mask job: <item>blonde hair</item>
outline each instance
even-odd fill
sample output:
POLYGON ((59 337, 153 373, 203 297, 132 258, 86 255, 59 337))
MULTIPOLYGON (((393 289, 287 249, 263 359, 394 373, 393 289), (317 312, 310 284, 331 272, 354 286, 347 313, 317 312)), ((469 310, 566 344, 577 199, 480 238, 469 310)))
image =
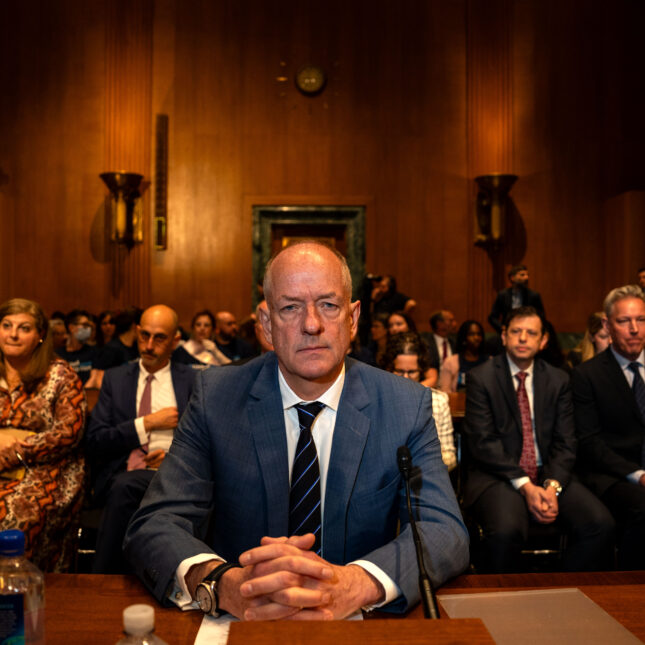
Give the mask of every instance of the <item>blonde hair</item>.
MULTIPOLYGON (((26 369, 20 373, 21 380, 28 391, 32 391, 48 372, 50 364, 54 356, 52 339, 47 318, 39 304, 30 300, 19 298, 14 298, 0 305, 0 323, 7 315, 28 314, 33 318, 37 330, 41 338, 41 342, 34 350, 26 369)), ((6 378, 5 356, 0 348, 0 377, 6 378)))
POLYGON ((575 349, 581 352, 581 361, 584 362, 594 357, 596 353, 595 347, 593 341, 593 337, 602 329, 603 321, 606 317, 603 312, 595 312, 589 316, 585 333, 582 339, 575 349))

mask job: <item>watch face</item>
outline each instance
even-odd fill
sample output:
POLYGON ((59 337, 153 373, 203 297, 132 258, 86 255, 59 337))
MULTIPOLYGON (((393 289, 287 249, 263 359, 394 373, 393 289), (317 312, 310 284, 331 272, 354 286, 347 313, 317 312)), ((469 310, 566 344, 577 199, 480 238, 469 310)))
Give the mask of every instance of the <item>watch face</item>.
POLYGON ((202 612, 206 614, 210 613, 212 609, 212 599, 211 595, 206 587, 202 582, 197 588, 196 593, 196 599, 202 612))

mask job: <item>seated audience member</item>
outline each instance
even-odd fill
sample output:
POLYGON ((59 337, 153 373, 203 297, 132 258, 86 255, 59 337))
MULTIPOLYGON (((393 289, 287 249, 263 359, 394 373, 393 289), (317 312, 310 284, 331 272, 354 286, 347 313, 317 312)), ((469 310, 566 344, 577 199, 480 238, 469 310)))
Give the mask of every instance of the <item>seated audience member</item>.
POLYGON ((67 342, 67 329, 64 320, 60 319, 50 319, 49 323, 50 333, 52 337, 52 343, 54 351, 65 347, 67 342))
POLYGON ((429 320, 432 332, 420 334, 428 346, 430 365, 435 368, 440 372, 444 361, 455 353, 456 349, 453 341, 450 337, 451 328, 451 321, 450 317, 445 315, 447 311, 441 310, 433 313, 429 320))
POLYGON ((389 336, 388 329, 388 322, 389 314, 376 314, 372 317, 372 321, 370 331, 370 340, 368 347, 372 354, 372 358, 369 362, 371 365, 380 366, 383 356, 384 356, 389 336))
POLYGON ((97 323, 96 336, 96 343, 97 347, 102 347, 111 341, 114 336, 116 331, 115 316, 112 311, 104 311, 99 314, 97 323))
POLYGON ((403 311, 397 311, 390 314, 388 318, 388 333, 390 337, 398 333, 412 332, 417 333, 416 325, 411 317, 403 311))
POLYGON ((563 568, 570 571, 606 568, 613 543, 614 523, 610 513, 596 497, 571 475, 577 453, 572 403, 568 376, 535 356, 547 341, 542 321, 534 307, 521 307, 511 312, 502 331, 505 352, 470 371, 468 375, 464 433, 469 451, 469 466, 464 489, 464 505, 474 516, 483 531, 479 560, 482 572, 507 572, 516 570, 521 549, 527 538, 530 523, 551 524, 557 521, 568 534, 568 543, 562 559, 563 568))
POLYGON ((498 334, 501 333, 503 323, 510 311, 519 307, 531 306, 535 308, 539 316, 544 320, 546 316, 541 297, 539 293, 528 288, 529 277, 529 273, 526 265, 520 264, 512 267, 507 275, 512 286, 499 291, 488 318, 488 322, 498 334))
POLYGON ((430 557, 425 564, 435 586, 467 567, 467 533, 443 463, 431 413, 431 394, 423 387, 346 357, 351 338, 356 332, 360 303, 351 303, 351 276, 345 260, 335 250, 316 242, 299 242, 282 249, 267 265, 264 286, 269 312, 260 314, 262 326, 275 351, 241 365, 199 372, 191 401, 181 420, 170 451, 129 526, 123 549, 142 580, 159 601, 187 607, 215 581, 219 600, 213 608, 247 620, 294 618, 313 620, 343 618, 366 606, 404 613, 420 600, 414 547, 397 459, 397 447, 407 445, 419 476, 415 477, 417 525, 430 557))
POLYGON ((604 300, 604 310, 607 318, 604 324, 611 337, 611 345, 593 358, 582 363, 574 369, 571 375, 577 433, 579 443, 577 469, 581 479, 609 507, 617 522, 619 538, 617 555, 619 569, 645 569, 645 386, 643 382, 645 375, 645 295, 636 284, 613 289, 604 300))
POLYGON ((484 351, 483 343, 484 339, 484 331, 482 325, 476 320, 467 320, 461 325, 457 334, 456 353, 446 359, 442 366, 439 384, 439 388, 446 393, 464 390, 466 386, 466 375, 472 368, 476 367, 489 359, 489 355, 484 351))
POLYGON ((396 279, 390 275, 385 275, 378 281, 374 283, 371 296, 371 310, 372 314, 383 313, 391 314, 395 311, 411 312, 416 306, 416 301, 397 291, 396 279))
POLYGON ((566 369, 566 361, 555 329, 552 323, 548 321, 544 321, 544 328, 547 339, 546 343, 538 354, 538 357, 553 366, 559 369, 566 369))
POLYGON ((261 348, 258 344, 255 332, 256 316, 255 312, 254 312, 247 316, 239 323, 238 328, 237 337, 244 342, 251 348, 252 356, 254 357, 261 354, 261 348))
POLYGON ((574 368, 581 363, 590 359, 607 348, 612 340, 603 322, 606 318, 604 312, 596 312, 589 316, 585 333, 579 344, 568 353, 567 360, 567 364, 570 370, 574 368))
POLYGON ((106 370, 112 367, 116 367, 133 360, 137 359, 139 355, 137 347, 137 337, 136 328, 141 315, 141 310, 137 308, 132 307, 118 313, 114 319, 115 327, 115 334, 113 338, 105 344, 95 361, 94 367, 99 370, 106 370))
MULTIPOLYGON (((431 387, 421 378, 428 366, 427 349, 425 345, 417 334, 408 332, 392 335, 388 342, 384 360, 384 367, 387 371, 420 383, 427 387, 431 387)), ((442 458, 448 470, 452 470, 457 464, 454 440, 454 433, 448 395, 434 388, 430 388, 432 392, 432 409, 438 436, 440 441, 442 458)))
POLYGON ((85 401, 81 383, 75 371, 64 361, 55 357, 46 317, 40 306, 34 302, 22 299, 12 299, 0 305, 0 530, 19 529, 24 532, 26 541, 26 556, 44 571, 66 571, 72 559, 76 528, 83 497, 84 461, 78 447, 84 427, 85 401))
MULTIPOLYGON (((419 337, 420 342, 425 345, 425 341, 421 338, 417 332, 416 325, 411 317, 407 314, 401 311, 391 313, 388 319, 388 342, 395 334, 402 333, 412 333, 419 337)), ((428 361, 422 380, 426 387, 433 387, 437 384, 439 371, 428 361)), ((428 355, 428 349, 426 346, 425 354, 428 355)))
POLYGON ((191 335, 189 339, 178 346, 174 352, 172 358, 177 361, 184 363, 198 363, 204 365, 225 365, 232 361, 222 353, 211 339, 215 324, 215 318, 209 310, 205 309, 196 313, 191 322, 191 335))
POLYGON ((90 314, 84 310, 76 309, 69 313, 67 317, 67 341, 65 347, 55 350, 58 356, 69 363, 71 367, 75 370, 84 386, 89 379, 93 366, 93 362, 96 356, 96 348, 85 343, 90 339, 91 331, 90 314))
POLYGON ((230 312, 220 311, 215 316, 214 340, 218 349, 231 361, 236 361, 243 359, 251 358, 255 355, 253 349, 244 341, 238 337, 238 329, 236 320, 234 315, 230 312))
POLYGON ((169 361, 171 354, 179 339, 177 316, 173 310, 163 305, 157 305, 146 310, 137 329, 140 360, 117 367, 106 371, 97 404, 93 410, 87 436, 86 450, 92 462, 94 480, 94 497, 97 504, 105 506, 100 524, 93 570, 96 573, 123 573, 127 568, 121 552, 121 546, 130 517, 138 506, 154 474, 163 461, 172 440, 174 430, 190 396, 195 372, 190 366, 169 361))

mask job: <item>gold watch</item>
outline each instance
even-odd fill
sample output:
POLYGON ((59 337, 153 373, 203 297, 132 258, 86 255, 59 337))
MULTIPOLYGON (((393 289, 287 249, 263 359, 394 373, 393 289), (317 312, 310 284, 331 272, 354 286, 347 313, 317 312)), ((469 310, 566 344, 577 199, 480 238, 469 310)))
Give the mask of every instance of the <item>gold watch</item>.
POLYGON ((548 479, 544 481, 543 487, 547 490, 550 486, 555 489, 556 497, 559 497, 563 489, 562 485, 558 481, 554 479, 548 479))

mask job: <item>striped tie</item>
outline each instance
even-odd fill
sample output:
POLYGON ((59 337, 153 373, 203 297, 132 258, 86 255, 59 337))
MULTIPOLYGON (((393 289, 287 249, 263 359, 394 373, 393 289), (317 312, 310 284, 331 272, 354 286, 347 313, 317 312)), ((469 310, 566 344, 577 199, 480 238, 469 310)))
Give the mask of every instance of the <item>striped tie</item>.
POLYGON ((325 405, 321 403, 315 402, 310 404, 300 404, 295 406, 298 413, 300 433, 292 470, 290 497, 289 535, 302 535, 308 533, 314 533, 316 540, 312 550, 320 555, 321 549, 321 513, 320 472, 316 447, 311 432, 311 427, 315 419, 325 405))
MULTIPOLYGON (((636 401, 638 407, 641 413, 642 420, 645 422, 645 384, 641 376, 638 362, 631 362, 628 367, 633 372, 634 376, 632 384, 632 388, 636 401)), ((645 468, 645 442, 644 440, 641 450, 641 467, 645 468)))

